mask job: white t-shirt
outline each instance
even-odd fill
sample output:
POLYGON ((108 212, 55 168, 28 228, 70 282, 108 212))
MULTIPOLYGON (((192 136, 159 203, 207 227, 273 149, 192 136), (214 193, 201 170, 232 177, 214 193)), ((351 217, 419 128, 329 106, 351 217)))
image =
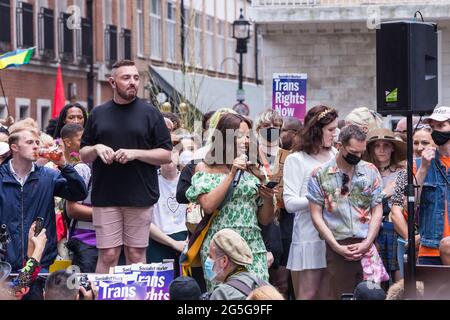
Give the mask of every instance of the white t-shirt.
POLYGON ((188 230, 186 229, 186 214, 187 204, 179 204, 176 199, 176 193, 177 185, 180 175, 178 172, 177 178, 170 181, 165 179, 162 175, 158 175, 158 179, 160 195, 158 202, 154 205, 153 218, 152 222, 163 232, 168 235, 188 230))

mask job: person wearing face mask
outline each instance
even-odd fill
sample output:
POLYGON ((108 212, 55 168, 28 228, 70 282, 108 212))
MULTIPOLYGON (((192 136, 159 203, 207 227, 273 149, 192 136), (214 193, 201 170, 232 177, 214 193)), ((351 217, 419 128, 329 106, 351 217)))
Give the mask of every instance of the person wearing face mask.
POLYGON ((292 236, 292 242, 288 251, 287 267, 291 273, 296 300, 328 299, 328 283, 326 275, 326 248, 325 241, 319 237, 318 233, 312 222, 306 195, 306 189, 311 173, 315 167, 328 161, 335 156, 337 151, 332 147, 338 123, 338 114, 336 110, 323 105, 318 105, 309 110, 305 116, 304 127, 298 136, 298 141, 293 148, 294 152, 287 157, 283 179, 285 184, 283 197, 286 209, 295 214, 292 236))
MULTIPOLYGON (((395 186, 392 200, 391 215, 395 230, 398 235, 397 242, 397 259, 399 263, 400 273, 402 279, 404 275, 404 255, 407 249, 408 230, 407 213, 406 190, 408 183, 408 177, 407 170, 405 169, 398 173, 395 182, 395 186)), ((432 130, 430 125, 421 123, 414 126, 415 129, 413 137, 414 164, 419 167, 420 165, 422 153, 427 147, 436 147, 432 139, 431 134, 432 130)), ((419 249, 420 237, 417 232, 417 228, 414 229, 416 233, 415 238, 416 251, 419 249)), ((416 198, 415 208, 419 208, 419 203, 416 198)))
POLYGON ((320 235, 327 242, 326 259, 331 295, 332 299, 339 299, 344 292, 352 292, 357 284, 363 280, 372 279, 367 274, 361 260, 373 257, 378 261, 379 257, 373 244, 380 228, 382 216, 382 202, 384 195, 382 188, 382 180, 379 172, 373 164, 360 160, 366 148, 366 134, 357 125, 349 125, 342 129, 339 138, 342 145, 337 155, 327 162, 314 169, 307 187, 307 197, 313 223, 320 235))
POLYGON ((423 150, 419 168, 416 175, 418 185, 421 185, 421 190, 419 210, 419 225, 420 243, 418 255, 418 264, 435 265, 442 265, 446 258, 442 255, 444 250, 441 251, 441 245, 450 239, 450 230, 448 212, 448 203, 450 196, 448 191, 450 186, 450 107, 446 106, 441 106, 435 108, 431 116, 425 119, 423 122, 430 125, 433 130, 431 134, 433 140, 437 148, 429 146, 423 150))
MULTIPOLYGON (((282 200, 283 180, 283 169, 285 160, 289 153, 287 149, 292 143, 288 138, 283 130, 284 124, 283 119, 276 110, 265 110, 256 120, 256 129, 258 144, 258 157, 259 167, 256 174, 265 183, 272 181, 277 182, 276 207, 276 220, 266 226, 261 225, 262 235, 268 254, 269 273, 270 277, 270 283, 287 296, 289 289, 288 283, 289 279, 289 273, 285 267, 284 269, 286 258, 289 252, 285 252, 282 241, 281 220, 285 220, 283 214, 284 204, 282 200)), ((292 126, 287 123, 288 128, 296 128, 295 121, 292 126)))
POLYGON ((237 233, 230 229, 223 229, 214 234, 209 247, 209 254, 204 264, 205 277, 218 285, 213 289, 209 298, 211 300, 245 300, 250 293, 255 289, 261 286, 269 284, 267 282, 259 278, 254 274, 248 271, 247 267, 253 263, 253 256, 252 251, 246 241, 237 233))

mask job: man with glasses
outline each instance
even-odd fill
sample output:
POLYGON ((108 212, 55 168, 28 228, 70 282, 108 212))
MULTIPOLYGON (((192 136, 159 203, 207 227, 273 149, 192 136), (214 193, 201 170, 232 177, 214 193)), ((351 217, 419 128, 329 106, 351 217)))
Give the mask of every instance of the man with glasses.
POLYGON ((308 184, 308 199, 313 222, 319 233, 327 244, 327 270, 330 276, 330 287, 332 296, 336 299, 340 298, 343 293, 353 292, 357 284, 363 280, 363 271, 361 260, 366 253, 371 249, 380 227, 382 215, 382 201, 383 197, 381 176, 374 165, 360 160, 366 148, 366 134, 357 125, 350 125, 343 128, 339 137, 342 146, 335 158, 315 169, 308 184))

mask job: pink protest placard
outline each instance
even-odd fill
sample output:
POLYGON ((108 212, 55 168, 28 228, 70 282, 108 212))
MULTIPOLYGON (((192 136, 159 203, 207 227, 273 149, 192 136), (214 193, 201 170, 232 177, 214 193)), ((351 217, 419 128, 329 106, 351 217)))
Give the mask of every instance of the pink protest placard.
POLYGON ((303 73, 297 74, 280 74, 278 73, 273 75, 273 86, 272 109, 277 111, 282 117, 289 116, 295 117, 303 121, 306 111, 306 100, 307 78, 307 74, 303 73))

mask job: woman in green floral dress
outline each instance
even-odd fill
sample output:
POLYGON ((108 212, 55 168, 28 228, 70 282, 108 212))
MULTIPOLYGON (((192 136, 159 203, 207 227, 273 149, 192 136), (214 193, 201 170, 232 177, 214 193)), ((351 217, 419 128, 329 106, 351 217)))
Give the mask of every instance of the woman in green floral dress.
MULTIPOLYGON (((249 139, 251 124, 247 119, 239 115, 229 114, 223 114, 218 122, 213 140, 212 148, 205 160, 197 165, 192 180, 191 187, 187 190, 186 195, 189 200, 200 204, 205 214, 213 214, 224 200, 227 192, 236 174, 237 170, 248 170, 247 161, 242 155, 247 153, 249 146, 249 139), (221 137, 228 137, 225 132, 231 129, 235 131, 234 139, 228 139, 222 144, 221 137), (230 158, 235 160, 225 161, 230 158)), ((266 251, 258 223, 267 224, 272 221, 274 214, 274 198, 275 190, 261 185, 259 179, 245 171, 234 190, 231 197, 213 220, 202 245, 201 254, 202 263, 208 258, 210 242, 214 234, 221 229, 228 228, 235 230, 246 240, 253 253, 253 264, 248 267, 248 271, 253 273, 264 280, 268 280, 268 273, 266 251)), ((208 290, 212 288, 211 282, 207 281, 208 290)))

